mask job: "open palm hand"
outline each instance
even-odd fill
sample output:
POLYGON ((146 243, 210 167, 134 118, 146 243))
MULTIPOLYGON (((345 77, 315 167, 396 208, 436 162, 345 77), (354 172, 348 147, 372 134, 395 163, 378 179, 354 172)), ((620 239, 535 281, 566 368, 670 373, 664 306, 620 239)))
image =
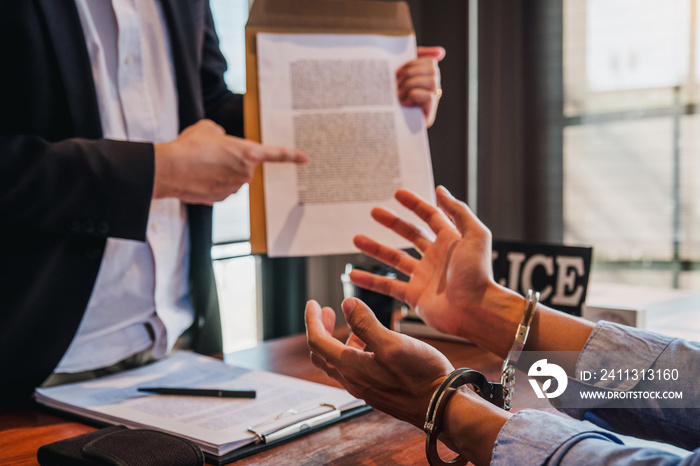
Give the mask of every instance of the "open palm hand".
POLYGON ((395 198, 427 224, 432 234, 399 218, 388 210, 380 208, 373 209, 372 216, 376 221, 412 242, 423 257, 417 259, 402 251, 382 245, 363 235, 355 236, 355 244, 362 252, 391 266, 410 277, 408 283, 358 270, 352 272, 349 277, 356 285, 391 296, 410 305, 427 324, 441 331, 464 336, 472 318, 476 317, 474 312, 492 280, 491 249, 491 234, 465 204, 457 200, 442 186, 437 191, 438 209, 408 190, 397 190, 395 198))

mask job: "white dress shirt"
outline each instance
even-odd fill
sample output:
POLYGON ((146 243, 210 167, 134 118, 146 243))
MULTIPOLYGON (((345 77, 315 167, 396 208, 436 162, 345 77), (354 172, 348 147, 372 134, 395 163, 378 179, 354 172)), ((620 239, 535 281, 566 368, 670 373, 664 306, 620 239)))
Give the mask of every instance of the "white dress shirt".
MULTIPOLYGON (((150 209, 146 242, 108 238, 100 269, 88 306, 76 335, 55 371, 72 373, 101 368, 114 364, 153 345, 153 356, 161 357, 167 354, 177 339, 193 322, 193 313, 189 298, 187 275, 188 271, 189 237, 185 206, 176 198, 152 200, 150 209)), ((175 78, 167 33, 160 2, 156 0, 75 0, 89 52, 104 136, 109 139, 158 143, 174 140, 178 134, 178 107, 175 78)))

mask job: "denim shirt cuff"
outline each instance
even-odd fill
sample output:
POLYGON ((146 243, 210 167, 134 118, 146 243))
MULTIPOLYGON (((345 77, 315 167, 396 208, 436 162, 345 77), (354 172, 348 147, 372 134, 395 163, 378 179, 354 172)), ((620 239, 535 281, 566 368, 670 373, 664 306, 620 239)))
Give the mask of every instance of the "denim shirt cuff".
POLYGON ((491 466, 520 464, 537 465, 546 464, 550 458, 563 456, 574 445, 580 441, 590 437, 621 443, 619 439, 608 433, 600 431, 580 422, 563 416, 535 410, 521 410, 509 419, 499 433, 493 450, 491 466))
MULTIPOLYGON (((576 373, 583 371, 598 373, 602 370, 628 369, 632 368, 642 370, 652 367, 659 357, 674 339, 666 336, 606 321, 600 321, 596 325, 578 357, 575 369, 576 373)), ((573 417, 582 419, 589 410, 607 403, 607 398, 592 398, 588 400, 581 400, 579 392, 583 390, 591 392, 605 392, 611 390, 624 391, 633 389, 639 381, 631 378, 613 377, 604 380, 600 378, 586 382, 569 377, 567 390, 559 397, 550 401, 551 405, 573 417)))
MULTIPOLYGON (((630 355, 634 355, 634 368, 650 368, 671 342, 673 338, 634 328, 610 322, 602 321, 597 324, 579 357, 575 370, 595 372, 603 368, 628 368, 630 363, 630 355)), ((601 388, 624 390, 630 390, 635 384, 635 380, 618 377, 603 381, 598 381, 594 385, 601 388)))

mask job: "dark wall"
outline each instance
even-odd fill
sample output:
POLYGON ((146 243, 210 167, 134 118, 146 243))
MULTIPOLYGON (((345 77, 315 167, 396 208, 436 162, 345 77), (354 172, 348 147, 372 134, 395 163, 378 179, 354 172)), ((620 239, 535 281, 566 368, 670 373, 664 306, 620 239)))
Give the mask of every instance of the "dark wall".
MULTIPOLYGON (((563 235, 562 189, 563 115, 562 42, 562 0, 479 0, 478 5, 478 114, 477 213, 497 238, 520 240, 561 242, 563 235)), ((435 125, 429 130, 430 142, 436 184, 444 184, 460 199, 467 199, 467 107, 468 23, 468 0, 409 0, 419 45, 443 45, 448 53, 441 64, 443 95, 435 125)))
MULTIPOLYGON (((562 42, 563 0, 479 0, 478 5, 478 112, 477 213, 497 237, 518 240, 560 242, 563 236, 562 187, 563 114, 562 42)), ((441 65, 443 96, 436 121, 429 134, 435 182, 446 186, 458 198, 467 200, 467 114, 468 16, 469 0, 406 0, 410 8, 419 45, 442 45, 448 52, 441 65)))
POLYGON ((422 0, 412 0, 408 2, 412 12, 418 45, 441 45, 448 51, 445 58, 440 64, 443 94, 435 123, 428 131, 435 181, 439 185, 445 185, 457 198, 466 199, 467 191, 467 104, 467 30, 468 18, 467 13, 468 1, 441 1, 438 8, 434 1, 422 0))
POLYGON ((422 45, 442 45, 448 51, 441 65, 443 95, 435 124, 429 131, 430 145, 436 184, 443 184, 456 196, 461 199, 467 199, 467 58, 467 21, 467 1, 451 1, 439 8, 431 7, 428 1, 423 1, 425 6, 422 16, 422 45))
MULTIPOLYGON (((434 0, 405 0, 411 11, 418 46, 428 46, 437 45, 443 46, 447 52, 446 56, 440 64, 443 94, 435 123, 428 131, 433 168, 436 185, 445 185, 457 198, 466 199, 467 165, 467 48, 468 0, 442 0, 438 3, 434 0)), ((376 0, 380 1, 398 1, 396 0, 376 0)))
POLYGON ((495 238, 536 241, 561 242, 563 237, 562 184, 563 114, 562 41, 562 0, 479 1, 479 71, 478 212, 480 217, 491 229, 495 238))

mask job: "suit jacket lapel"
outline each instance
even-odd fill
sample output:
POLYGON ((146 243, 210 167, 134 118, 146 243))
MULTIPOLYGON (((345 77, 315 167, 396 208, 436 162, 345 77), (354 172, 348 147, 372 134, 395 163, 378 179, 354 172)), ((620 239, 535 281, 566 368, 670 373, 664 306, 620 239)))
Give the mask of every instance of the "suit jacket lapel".
POLYGON ((101 138, 102 134, 99 111, 92 75, 91 65, 78 13, 73 1, 59 0, 39 0, 38 4, 43 10, 47 26, 51 37, 61 76, 69 105, 70 116, 74 124, 77 136, 88 138, 101 138))

